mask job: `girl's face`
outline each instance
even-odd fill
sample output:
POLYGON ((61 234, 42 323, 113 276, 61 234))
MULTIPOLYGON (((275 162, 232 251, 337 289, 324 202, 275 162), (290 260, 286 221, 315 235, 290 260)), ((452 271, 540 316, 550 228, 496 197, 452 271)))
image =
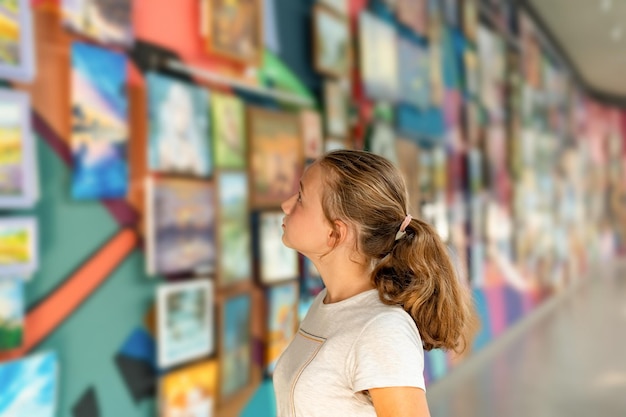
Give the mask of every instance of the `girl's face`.
POLYGON ((281 206, 285 214, 282 225, 283 231, 283 243, 288 247, 296 250, 309 258, 315 257, 327 253, 329 249, 331 227, 324 215, 321 202, 323 189, 322 172, 319 164, 312 164, 301 177, 299 192, 283 202, 281 206))

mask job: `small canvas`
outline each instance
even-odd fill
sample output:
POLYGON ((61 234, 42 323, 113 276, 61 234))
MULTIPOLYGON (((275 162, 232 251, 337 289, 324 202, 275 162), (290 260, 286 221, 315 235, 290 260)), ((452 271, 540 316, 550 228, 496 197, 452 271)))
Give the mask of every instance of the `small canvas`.
POLYGON ((215 220, 216 210, 214 186, 212 182, 183 179, 162 178, 158 179, 148 178, 146 185, 146 235, 147 271, 148 275, 163 274, 175 274, 191 272, 212 273, 215 269, 216 254, 215 229, 215 220))
POLYGON ((267 303, 268 307, 267 322, 267 335, 265 356, 266 370, 269 375, 273 374, 278 359, 288 345, 295 334, 298 324, 298 308, 299 290, 297 281, 271 287, 267 291, 267 303))
POLYGON ((262 58, 264 45, 263 18, 263 5, 262 0, 205 0, 208 30, 208 36, 206 37, 207 49, 209 53, 226 57, 234 61, 250 65, 258 65, 262 58))
POLYGON ((400 87, 400 100, 421 109, 427 109, 430 105, 430 70, 429 55, 427 49, 408 39, 404 38, 399 38, 398 48, 400 87))
POLYGON ((4 217, 0 219, 0 277, 10 277, 14 276, 29 277, 38 269, 38 232, 36 219, 31 217, 4 217))
POLYGON ((211 105, 215 168, 241 169, 247 168, 247 149, 245 115, 245 106, 244 102, 235 96, 216 93, 211 93, 211 105))
POLYGON ((371 128, 371 132, 366 142, 366 150, 386 158, 390 161, 397 167, 399 166, 396 145, 396 133, 392 127, 388 123, 377 120, 371 128))
POLYGON ((349 22, 346 16, 339 13, 321 4, 317 4, 314 8, 313 26, 314 48, 314 61, 316 70, 325 75, 332 77, 344 77, 348 76, 351 68, 351 40, 349 22))
POLYGON ((200 87, 169 77, 154 73, 150 73, 146 76, 148 93, 149 120, 148 165, 151 171, 163 173, 185 174, 201 177, 209 177, 212 172, 212 161, 209 130, 209 95, 208 91, 200 87))
POLYGON ((258 233, 258 241, 260 258, 259 273, 260 282, 265 285, 273 284, 287 280, 298 278, 299 274, 298 255, 296 251, 285 246, 282 240, 282 221, 285 213, 277 211, 266 211, 259 214, 258 233))
POLYGON ((5 277, 0 279, 0 351, 16 349, 22 345, 24 329, 24 318, 25 304, 24 283, 22 279, 14 277, 5 277))
POLYGON ((59 365, 59 360, 56 352, 45 352, 31 355, 16 360, 0 363, 0 384, 2 394, 0 404, 0 416, 15 417, 29 416, 44 417, 56 417, 59 365))
POLYGON ((252 300, 250 294, 246 293, 236 295, 226 299, 221 307, 221 315, 219 335, 220 346, 219 363, 219 377, 220 396, 221 400, 226 400, 248 386, 252 381, 251 369, 252 370, 251 326, 252 300))
POLYGON ((321 115, 317 111, 311 110, 303 110, 300 114, 305 159, 309 161, 313 160, 321 156, 324 150, 324 141, 321 115))
POLYGON ((218 286, 223 287, 240 282, 250 280, 252 276, 252 266, 251 241, 248 206, 248 177, 246 172, 236 172, 220 172, 217 176, 217 190, 219 203, 218 220, 218 239, 220 248, 218 256, 218 286))
POLYGON ((0 52, 0 79, 29 83, 33 80, 35 73, 35 60, 33 26, 33 21, 31 8, 29 0, 0 0, 0 52))
POLYGON ((304 168, 304 161, 300 122, 297 114, 284 111, 275 111, 252 107, 249 111, 249 138, 251 161, 250 171, 251 187, 251 206, 256 209, 265 208, 277 208, 284 201, 296 193, 299 185, 299 180, 304 168))
POLYGON ((159 380, 159 417, 179 416, 192 417, 211 417, 215 415, 217 395, 218 371, 217 362, 214 358, 192 364, 168 373, 159 380))
POLYGON ((336 138, 345 138, 349 132, 349 98, 347 90, 343 84, 339 81, 325 80, 323 88, 326 124, 326 134, 336 138))
POLYGON ((131 46, 133 42, 132 11, 132 4, 133 0, 62 0, 62 18, 65 26, 78 33, 106 44, 112 44, 124 46, 131 46))
POLYGON ((72 46, 72 125, 71 144, 73 167, 71 192, 74 199, 102 199, 125 198, 128 190, 129 174, 127 148, 129 135, 128 114, 128 100, 126 92, 127 60, 125 55, 85 43, 75 42, 72 46))
POLYGON ((214 330, 214 289, 212 280, 203 278, 173 283, 162 284, 157 288, 158 366, 163 369, 171 367, 213 353, 215 349, 214 330))
POLYGON ((38 197, 38 172, 36 158, 35 142, 30 123, 30 101, 28 95, 22 92, 0 88, 0 208, 16 208, 20 209, 32 207, 38 197))
POLYGON ((359 15, 358 25, 359 29, 360 61, 362 78, 367 96, 372 99, 391 102, 395 102, 399 94, 399 75, 397 51, 397 33, 395 27, 367 11, 362 11, 359 15))

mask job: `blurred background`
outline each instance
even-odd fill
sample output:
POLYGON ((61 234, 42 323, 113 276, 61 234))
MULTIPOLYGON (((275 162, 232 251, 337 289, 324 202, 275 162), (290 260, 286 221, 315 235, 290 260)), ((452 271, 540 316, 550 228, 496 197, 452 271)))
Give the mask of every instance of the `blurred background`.
MULTIPOLYGON (((425 382, 433 388, 432 415, 475 415, 441 408, 443 387, 495 346, 569 292, 604 276, 603 269, 617 263, 626 246, 626 98, 624 39, 626 3, 612 0, 0 0, 0 416, 232 416, 259 417, 275 415, 271 376, 277 359, 323 284, 310 262, 282 245, 280 203, 296 192, 303 169, 325 151, 340 148, 365 149, 387 157, 402 171, 409 190, 410 212, 434 225, 458 265, 459 277, 472 291, 482 327, 469 352, 460 357, 436 349, 425 354, 425 382)), ((487 404, 498 389, 467 394, 487 404)), ((577 326, 572 323, 552 326, 550 332, 577 326)), ((493 409, 477 415, 511 416, 493 409)), ((611 299, 609 291, 597 296, 598 304, 611 299)), ((520 357, 513 353, 501 360, 510 364, 520 357)))

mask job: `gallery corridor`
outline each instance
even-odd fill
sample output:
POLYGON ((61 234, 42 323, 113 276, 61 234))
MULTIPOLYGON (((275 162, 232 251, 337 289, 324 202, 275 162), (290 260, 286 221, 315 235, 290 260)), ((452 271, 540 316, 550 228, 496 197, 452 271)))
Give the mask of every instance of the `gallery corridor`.
POLYGON ((549 301, 524 322, 446 377, 429 388, 428 396, 432 417, 585 417, 589 416, 626 417, 626 265, 622 263, 609 268, 598 269, 571 289, 549 301))

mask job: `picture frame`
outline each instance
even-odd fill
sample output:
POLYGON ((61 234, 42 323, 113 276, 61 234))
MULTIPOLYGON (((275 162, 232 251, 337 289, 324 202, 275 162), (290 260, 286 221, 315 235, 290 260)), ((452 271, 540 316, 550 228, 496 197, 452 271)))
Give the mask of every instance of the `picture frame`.
POLYGON ((21 209, 33 207, 39 196, 39 185, 36 143, 31 127, 30 116, 31 109, 29 96, 23 92, 0 88, 0 156, 0 205, 1 209, 21 209))
POLYGON ((322 117, 319 112, 309 109, 300 111, 301 128, 304 150, 304 156, 306 161, 311 161, 316 159, 322 155, 324 151, 324 141, 322 117))
POLYGON ((254 375, 252 359, 252 315, 253 301, 252 294, 248 290, 227 294, 221 301, 219 307, 219 343, 218 356, 219 378, 219 393, 220 403, 226 403, 234 398, 254 382, 254 375))
POLYGON ((399 76, 397 50, 397 32, 395 27, 370 12, 364 10, 358 15, 359 53, 359 58, 362 80, 366 94, 370 99, 394 103, 398 99, 399 91, 399 76))
POLYGON ((9 411, 16 416, 36 415, 38 417, 55 417, 58 403, 59 361, 57 353, 53 351, 44 351, 13 360, 0 363, 0 380, 3 384, 3 400, 0 406, 0 415, 6 415, 9 411))
POLYGON ((0 218, 0 254, 0 276, 12 276, 28 278, 35 273, 39 265, 39 256, 38 249, 39 245, 38 226, 37 219, 33 217, 6 217, 0 218))
POLYGON ((208 30, 206 40, 206 48, 209 53, 225 57, 231 60, 247 65, 257 66, 261 64, 264 48, 263 7, 262 0, 205 0, 208 30))
POLYGON ((247 166, 247 150, 245 105, 243 101, 236 96, 213 92, 211 95, 211 107, 213 134, 213 146, 214 164, 216 169, 245 169, 247 166))
POLYGON ((10 2, 6 2, 0 22, 0 38, 2 41, 0 44, 0 79, 5 79, 25 83, 31 83, 35 77, 36 65, 34 39, 34 28, 32 12, 32 7, 29 0, 17 0, 10 2))
POLYGON ((304 152, 302 142, 300 121, 297 114, 285 111, 269 110, 257 107, 248 108, 250 178, 250 203, 252 209, 260 209, 277 208, 284 201, 296 193, 299 186, 299 181, 304 169, 304 152))
POLYGON ((257 246, 258 262, 258 279, 261 285, 267 286, 291 280, 296 279, 300 276, 298 254, 296 251, 285 246, 282 240, 283 231, 281 226, 283 221, 284 213, 281 211, 273 210, 271 211, 263 211, 256 214, 256 222, 257 232, 255 241, 257 246))
POLYGON ((342 82, 328 79, 324 81, 323 88, 324 101, 325 121, 326 135, 336 138, 346 138, 349 133, 349 96, 346 88, 342 82))
POLYGON ((215 415, 217 400, 218 366, 216 358, 200 361, 175 370, 160 377, 158 387, 159 417, 165 417, 179 415, 202 416, 210 417, 215 415))
POLYGON ((217 218, 217 239, 219 248, 217 266, 217 285, 221 288, 252 279, 252 239, 250 230, 249 211, 249 180, 246 171, 219 171, 216 176, 217 196, 219 207, 217 218))
POLYGON ((266 319, 265 363, 265 370, 267 375, 273 375, 278 359, 296 333, 299 322, 298 315, 299 293, 299 285, 297 280, 283 284, 270 287, 266 291, 267 312, 266 319))
POLYGON ((430 105, 430 71, 429 54, 427 49, 405 37, 399 37, 398 43, 398 47, 400 94, 400 100, 419 109, 427 109, 430 105))
POLYGON ((64 26, 77 33, 107 45, 118 45, 124 47, 131 47, 134 42, 134 37, 132 21, 132 12, 133 0, 61 0, 61 15, 64 26))
POLYGON ((0 352, 19 348, 22 344, 24 336, 25 295, 24 290, 24 281, 18 277, 3 277, 0 281, 0 352))
POLYGON ((329 77, 348 77, 350 73, 352 61, 351 56, 351 35, 348 17, 321 3, 315 3, 313 10, 313 38, 314 64, 316 71, 329 77))
POLYGON ((127 152, 130 133, 128 119, 128 98, 126 93, 127 75, 127 57, 123 54, 82 42, 74 42, 71 47, 72 73, 72 91, 71 95, 72 115, 71 147, 73 160, 71 194, 74 199, 82 200, 126 198, 130 179, 127 152))
POLYGON ((215 353, 216 345, 214 334, 214 313, 215 299, 213 281, 206 278, 200 278, 184 281, 161 284, 157 287, 157 361, 159 368, 165 369, 215 353))
POLYGON ((150 171, 159 173, 185 175, 208 178, 213 172, 209 105, 210 93, 204 88, 161 74, 151 72, 146 75, 148 95, 149 131, 147 157, 150 171))
POLYGON ((370 128, 370 132, 366 140, 366 150, 384 157, 394 164, 397 168, 399 166, 396 141, 397 134, 391 125, 383 121, 374 121, 370 128))
POLYGON ((145 182, 146 260, 146 271, 148 275, 153 276, 158 274, 173 275, 192 272, 209 274, 214 272, 217 254, 215 223, 216 210, 214 182, 180 178, 158 178, 148 177, 145 182))

